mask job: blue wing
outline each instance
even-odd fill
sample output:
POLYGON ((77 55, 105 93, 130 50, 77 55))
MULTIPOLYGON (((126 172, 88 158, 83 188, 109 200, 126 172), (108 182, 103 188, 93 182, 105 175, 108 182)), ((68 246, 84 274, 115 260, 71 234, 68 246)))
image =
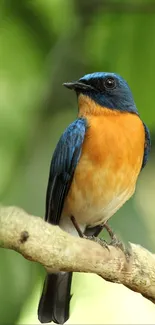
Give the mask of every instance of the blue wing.
POLYGON ((142 166, 142 170, 144 168, 148 160, 148 157, 150 152, 151 146, 151 142, 150 133, 148 128, 143 122, 145 133, 145 141, 144 154, 142 166))
POLYGON ((79 118, 72 123, 65 131, 61 137, 55 149, 51 163, 50 170, 49 178, 46 197, 46 209, 45 220, 53 224, 58 225, 60 220, 61 214, 63 207, 64 201, 66 197, 71 184, 75 169, 79 160, 81 153, 82 146, 84 139, 87 127, 87 121, 83 118, 79 118))

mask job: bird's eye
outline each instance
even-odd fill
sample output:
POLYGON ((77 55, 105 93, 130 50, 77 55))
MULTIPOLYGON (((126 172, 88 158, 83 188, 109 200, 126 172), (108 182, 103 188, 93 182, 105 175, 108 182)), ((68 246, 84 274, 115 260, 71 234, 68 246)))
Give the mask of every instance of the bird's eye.
POLYGON ((105 79, 104 84, 105 88, 111 90, 109 89, 114 89, 116 86, 116 82, 114 78, 113 77, 109 77, 105 79))

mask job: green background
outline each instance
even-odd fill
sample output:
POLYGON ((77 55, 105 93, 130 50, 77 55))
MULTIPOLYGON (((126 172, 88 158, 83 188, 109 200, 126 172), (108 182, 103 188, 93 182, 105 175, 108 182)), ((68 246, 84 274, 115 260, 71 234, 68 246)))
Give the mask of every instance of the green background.
MULTIPOLYGON (((61 134, 67 125, 76 118, 77 107, 75 94, 66 90, 61 84, 66 81, 75 80, 85 74, 96 71, 113 71, 122 75, 128 82, 133 92, 135 100, 141 116, 150 129, 152 138, 152 149, 149 162, 139 178, 135 195, 109 222, 121 238, 143 245, 152 251, 155 250, 155 214, 154 209, 155 165, 155 5, 150 5, 148 1, 111 1, 93 0, 89 1, 77 0, 0 0, 1 29, 0 34, 0 197, 3 204, 20 206, 30 213, 40 216, 44 216, 45 196, 50 162, 53 150, 61 134)), ((0 249, 0 324, 22 324, 24 317, 29 315, 31 309, 32 316, 37 317, 32 307, 36 308, 43 279, 44 271, 41 266, 27 261, 17 253, 0 249)))

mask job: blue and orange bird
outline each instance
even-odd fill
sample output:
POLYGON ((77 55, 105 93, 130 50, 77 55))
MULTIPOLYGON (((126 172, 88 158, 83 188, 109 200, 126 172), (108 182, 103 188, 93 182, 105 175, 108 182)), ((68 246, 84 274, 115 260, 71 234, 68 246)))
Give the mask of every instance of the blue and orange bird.
MULTIPOLYGON (((70 218, 74 217, 80 229, 87 234, 87 230, 92 229, 92 235, 94 230, 94 234, 97 226, 103 224, 133 195, 139 173, 144 167, 148 159, 148 155, 150 150, 150 136, 148 128, 142 121, 139 115, 130 89, 126 81, 120 76, 114 73, 106 73, 100 72, 86 75, 77 81, 63 84, 68 88, 75 90, 78 100, 78 117, 65 131, 61 137, 55 149, 51 163, 46 200, 46 211, 45 220, 54 225, 59 225, 63 230, 77 236, 77 232, 70 218)), ((49 273, 45 280, 43 291, 40 301, 38 311, 39 320, 43 323, 53 321, 59 324, 63 324, 69 318, 69 309, 71 278, 71 273, 49 273)))

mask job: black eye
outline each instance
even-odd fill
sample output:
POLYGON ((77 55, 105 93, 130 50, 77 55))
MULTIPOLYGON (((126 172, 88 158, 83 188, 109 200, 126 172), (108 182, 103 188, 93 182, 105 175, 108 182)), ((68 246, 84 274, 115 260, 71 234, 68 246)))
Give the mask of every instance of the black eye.
POLYGON ((113 77, 109 77, 104 80, 104 84, 105 88, 111 90, 109 89, 114 89, 116 86, 116 82, 114 78, 113 77))

